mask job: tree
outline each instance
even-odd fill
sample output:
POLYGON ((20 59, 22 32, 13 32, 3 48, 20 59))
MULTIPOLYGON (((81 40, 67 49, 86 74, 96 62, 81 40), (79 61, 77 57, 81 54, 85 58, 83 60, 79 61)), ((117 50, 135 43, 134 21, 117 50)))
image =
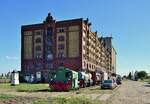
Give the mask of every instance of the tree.
POLYGON ((126 79, 128 77, 126 75, 122 75, 124 76, 122 77, 126 79))
POLYGON ((127 78, 131 80, 132 76, 131 72, 129 72, 129 74, 127 78))
POLYGON ((143 79, 147 77, 149 75, 145 72, 147 71, 140 71, 137 73, 138 77, 138 78, 143 79))

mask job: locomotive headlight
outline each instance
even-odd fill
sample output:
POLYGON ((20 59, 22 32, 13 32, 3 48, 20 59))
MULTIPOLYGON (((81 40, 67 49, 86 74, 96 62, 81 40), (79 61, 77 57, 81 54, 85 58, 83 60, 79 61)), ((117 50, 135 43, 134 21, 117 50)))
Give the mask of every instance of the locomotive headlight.
POLYGON ((50 80, 52 81, 54 79, 51 78, 50 80))

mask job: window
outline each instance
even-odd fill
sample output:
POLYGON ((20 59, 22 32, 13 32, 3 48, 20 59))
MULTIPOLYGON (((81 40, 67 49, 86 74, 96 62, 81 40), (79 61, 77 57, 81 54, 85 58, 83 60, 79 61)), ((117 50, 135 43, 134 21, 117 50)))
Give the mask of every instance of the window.
POLYGON ((90 69, 91 68, 91 64, 89 64, 90 69))
POLYGON ((52 75, 51 78, 56 78, 56 74, 57 73, 53 72, 50 74, 52 75))
POLYGON ((71 76, 71 72, 66 72, 66 75, 65 75, 67 79, 71 79, 72 75, 71 76))
POLYGON ((41 33, 42 32, 38 31, 34 34, 39 35, 41 35, 41 33))
POLYGON ((41 38, 37 38, 36 41, 36 43, 41 43, 41 38))
POLYGON ((58 30, 60 31, 58 32, 64 32, 64 29, 62 28, 58 30))
POLYGON ((52 46, 47 46, 47 51, 50 53, 52 53, 52 48, 53 50, 52 46))
POLYGON ((84 60, 84 67, 86 67, 86 62, 84 60))
POLYGON ((64 36, 59 36, 58 39, 60 41, 64 41, 64 36))
POLYGON ((58 55, 59 58, 63 58, 64 56, 64 52, 59 52, 58 55))
POLYGON ((47 54, 47 60, 52 60, 53 59, 53 55, 51 54, 47 54))
POLYGON ((57 32, 65 32, 67 28, 68 27, 58 27, 57 30, 57 32))
POLYGON ((41 51, 41 46, 36 46, 36 51, 41 51))
POLYGON ((47 41, 52 41, 52 36, 48 35, 47 37, 47 41))
POLYGON ((52 31, 51 30, 47 30, 47 34, 50 35, 52 35, 52 31))
POLYGON ((40 63, 36 63, 35 66, 37 70, 44 68, 42 67, 44 66, 40 63))
POLYGON ((36 59, 41 59, 42 58, 42 54, 40 53, 36 53, 36 59))
POLYGON ((27 64, 26 66, 26 70, 30 70, 30 68, 27 64))
POLYGON ((64 44, 59 44, 58 47, 58 49, 62 49, 60 50, 64 49, 64 44))
POLYGON ((49 63, 50 64, 47 64, 48 69, 52 69, 53 68, 53 64, 49 63))
POLYGON ((53 28, 49 27, 47 29, 47 35, 52 35, 52 29, 53 28))
POLYGON ((87 65, 87 70, 88 68, 88 63, 87 65))
POLYGON ((24 68, 28 70, 34 69, 34 65, 32 64, 26 64, 25 66, 24 64, 24 68))

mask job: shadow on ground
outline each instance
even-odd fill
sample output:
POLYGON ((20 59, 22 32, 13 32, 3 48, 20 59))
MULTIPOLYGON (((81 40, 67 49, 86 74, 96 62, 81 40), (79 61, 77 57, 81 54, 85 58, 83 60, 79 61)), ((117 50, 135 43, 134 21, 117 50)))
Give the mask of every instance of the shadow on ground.
POLYGON ((150 87, 150 84, 146 84, 143 86, 147 87, 150 87))
POLYGON ((53 92, 49 89, 44 89, 40 90, 28 90, 30 91, 26 90, 16 90, 19 92, 53 92))

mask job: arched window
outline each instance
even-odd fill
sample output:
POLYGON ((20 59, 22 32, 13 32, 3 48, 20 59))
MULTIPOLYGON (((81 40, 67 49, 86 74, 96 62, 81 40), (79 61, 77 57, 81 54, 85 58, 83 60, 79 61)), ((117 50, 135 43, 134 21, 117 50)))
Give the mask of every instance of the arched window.
POLYGON ((36 41, 36 43, 41 43, 41 38, 37 38, 36 41))
POLYGON ((36 51, 41 51, 41 46, 36 46, 36 51))

